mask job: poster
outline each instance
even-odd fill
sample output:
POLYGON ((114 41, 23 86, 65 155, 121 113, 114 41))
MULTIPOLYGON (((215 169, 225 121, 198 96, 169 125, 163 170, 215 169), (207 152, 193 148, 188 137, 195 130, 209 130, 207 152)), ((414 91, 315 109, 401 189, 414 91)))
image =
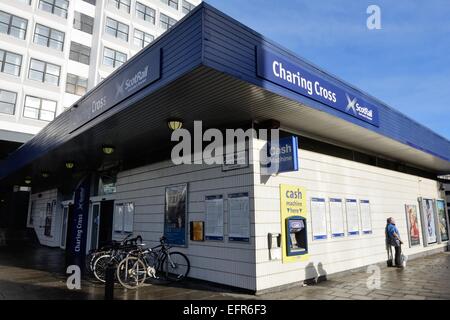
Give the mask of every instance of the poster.
POLYGON ((441 239, 441 241, 448 241, 449 239, 448 230, 447 217, 445 209, 445 201, 443 200, 436 200, 437 215, 438 221, 438 226, 441 239))
POLYGON ((434 208, 433 201, 432 199, 423 199, 422 202, 423 227, 423 229, 425 234, 425 238, 428 244, 436 243, 437 241, 436 228, 434 208))
POLYGON ((303 187, 292 185, 288 185, 280 184, 280 219, 282 234, 281 233, 282 243, 281 242, 282 250, 282 262, 285 263, 296 262, 301 261, 305 261, 309 259, 309 256, 306 252, 306 254, 291 256, 287 256, 287 238, 288 236, 286 230, 286 219, 292 216, 299 216, 308 219, 306 203, 306 189, 303 187))
POLYGON ((311 217, 313 237, 314 240, 327 239, 327 228, 326 213, 325 198, 311 198, 311 217))
POLYGON ((183 184, 181 185, 166 187, 165 192, 165 204, 164 227, 164 236, 166 237, 169 244, 182 246, 186 246, 186 232, 187 198, 187 184, 183 184))
POLYGON ((342 199, 332 198, 329 199, 330 213, 330 224, 331 234, 332 238, 343 237, 344 237, 345 233, 344 228, 344 221, 343 210, 342 199))
POLYGON ((124 206, 124 216, 123 231, 126 232, 133 232, 134 212, 134 205, 131 201, 130 203, 125 203, 124 206))
POLYGON ((190 224, 190 240, 195 241, 204 241, 204 222, 202 221, 191 221, 190 224))
POLYGON ((249 200, 248 193, 238 193, 234 194, 229 194, 228 198, 229 220, 229 232, 228 237, 229 241, 234 241, 249 242, 250 238, 250 221, 249 204, 249 200))
POLYGON ((414 205, 405 205, 406 217, 408 231, 408 235, 410 247, 418 245, 420 245, 420 238, 419 223, 417 211, 417 207, 414 205))
POLYGON ((218 195, 214 196, 206 196, 205 201, 206 218, 205 231, 205 240, 217 240, 222 241, 224 237, 224 220, 223 199, 223 195, 218 195))
POLYGON ((360 204, 361 224, 361 229, 363 234, 371 234, 372 232, 371 214, 370 209, 370 201, 368 200, 360 200, 360 204))
POLYGON ((114 231, 117 232, 122 232, 123 230, 123 229, 124 209, 123 204, 116 204, 114 214, 114 231))
POLYGON ((359 224, 358 211, 357 200, 355 199, 346 199, 346 207, 347 225, 347 229, 348 235, 359 235, 359 224))
POLYGON ((52 224, 53 212, 53 208, 52 203, 48 202, 46 208, 45 220, 44 229, 44 235, 48 237, 52 237, 51 232, 52 224))

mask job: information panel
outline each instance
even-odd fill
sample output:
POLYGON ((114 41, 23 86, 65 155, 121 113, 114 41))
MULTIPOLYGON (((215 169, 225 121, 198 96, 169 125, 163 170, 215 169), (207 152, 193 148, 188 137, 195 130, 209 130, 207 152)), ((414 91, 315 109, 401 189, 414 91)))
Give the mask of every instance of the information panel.
POLYGON ((365 234, 372 234, 371 211, 370 213, 370 201, 368 200, 360 200, 360 207, 361 221, 361 225, 362 233, 365 234))
POLYGON ((313 238, 314 240, 327 239, 327 225, 325 199, 323 198, 311 198, 311 216, 312 226, 313 238))
POLYGON ((205 226, 205 240, 223 240, 224 236, 224 223, 223 219, 224 215, 223 208, 223 195, 216 195, 214 196, 206 196, 205 199, 206 221, 205 226))
POLYGON ((249 242, 250 238, 250 223, 249 204, 249 200, 248 193, 237 193, 233 194, 229 194, 228 197, 229 221, 229 233, 228 237, 229 241, 234 241, 249 242))
POLYGON ((348 235, 354 236, 355 235, 359 235, 359 224, 357 200, 355 199, 346 199, 346 207, 347 225, 347 229, 348 235))
POLYGON ((329 199, 330 213, 330 221, 331 237, 334 238, 340 237, 344 237, 345 233, 344 228, 344 223, 343 208, 342 199, 332 198, 329 199))

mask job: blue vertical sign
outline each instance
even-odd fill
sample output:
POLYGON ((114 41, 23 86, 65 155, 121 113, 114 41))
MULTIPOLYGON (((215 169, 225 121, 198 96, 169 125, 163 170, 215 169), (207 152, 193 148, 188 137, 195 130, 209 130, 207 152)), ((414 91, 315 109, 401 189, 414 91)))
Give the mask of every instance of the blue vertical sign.
POLYGON ((69 253, 68 262, 69 265, 78 265, 82 270, 84 266, 84 261, 86 253, 88 218, 89 207, 90 187, 90 181, 91 183, 90 175, 86 175, 79 183, 75 191, 74 201, 73 216, 71 226, 73 227, 69 230, 70 238, 68 252, 69 253))
POLYGON ((268 141, 267 155, 271 162, 265 166, 265 172, 268 174, 280 173, 284 172, 299 171, 298 154, 298 139, 295 135, 279 139, 278 146, 273 145, 268 141))

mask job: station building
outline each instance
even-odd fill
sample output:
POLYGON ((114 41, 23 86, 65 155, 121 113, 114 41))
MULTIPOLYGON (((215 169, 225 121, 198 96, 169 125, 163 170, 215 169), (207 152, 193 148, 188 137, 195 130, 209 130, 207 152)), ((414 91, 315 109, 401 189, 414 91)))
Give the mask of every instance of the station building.
MULTIPOLYGON (((190 277, 246 289, 256 292, 387 261, 384 231, 387 217, 394 217, 404 242, 403 251, 411 257, 448 249, 448 218, 443 183, 438 176, 450 173, 450 141, 351 85, 322 70, 207 4, 203 3, 90 91, 0 164, 0 184, 9 190, 25 185, 32 186, 26 225, 36 233, 41 245, 64 248, 70 256, 78 256, 110 239, 120 240, 129 233, 140 234, 148 245, 156 245, 163 233, 190 258, 191 265, 190 277), (259 159, 267 143, 257 135, 250 137, 243 157, 250 160, 244 165, 174 164, 170 157, 174 144, 168 124, 193 131, 194 121, 202 121, 203 128, 280 128, 280 143, 286 144, 288 168, 267 174, 259 159)), ((243 156, 236 152, 231 158, 243 156)))

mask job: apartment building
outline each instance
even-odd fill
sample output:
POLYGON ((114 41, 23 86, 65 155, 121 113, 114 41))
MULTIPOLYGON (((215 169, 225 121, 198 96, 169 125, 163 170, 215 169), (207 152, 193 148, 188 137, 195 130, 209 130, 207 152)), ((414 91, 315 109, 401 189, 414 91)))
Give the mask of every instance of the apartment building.
POLYGON ((0 159, 31 138, 56 117, 140 50, 166 31, 202 1, 199 0, 0 0, 0 159))

